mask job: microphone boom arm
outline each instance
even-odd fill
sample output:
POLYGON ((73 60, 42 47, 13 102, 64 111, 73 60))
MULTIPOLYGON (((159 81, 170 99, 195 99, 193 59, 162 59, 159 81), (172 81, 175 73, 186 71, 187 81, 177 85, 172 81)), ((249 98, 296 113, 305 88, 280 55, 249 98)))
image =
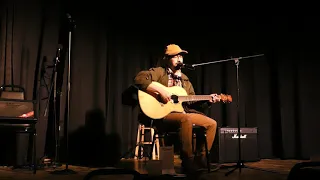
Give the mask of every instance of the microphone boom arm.
POLYGON ((244 59, 256 57, 262 56, 265 54, 259 54, 257 55, 246 56, 244 57, 233 58, 222 60, 209 62, 194 64, 190 65, 193 67, 205 65, 209 64, 213 64, 222 62, 231 61, 236 61, 237 64, 240 59, 244 59))

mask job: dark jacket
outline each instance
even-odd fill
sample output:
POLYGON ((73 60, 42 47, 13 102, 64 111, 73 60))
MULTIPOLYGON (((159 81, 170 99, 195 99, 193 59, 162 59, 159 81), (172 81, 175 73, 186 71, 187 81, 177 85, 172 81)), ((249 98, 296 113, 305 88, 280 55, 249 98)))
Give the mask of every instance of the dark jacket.
MULTIPOLYGON (((139 72, 136 76, 134 80, 134 83, 140 90, 145 91, 148 86, 154 81, 158 82, 167 87, 168 85, 168 78, 169 80, 168 74, 165 68, 161 67, 154 67, 156 68, 151 68, 148 70, 144 70, 139 72)), ((198 101, 196 102, 187 102, 183 103, 183 106, 185 110, 185 112, 194 113, 199 113, 203 114, 202 112, 212 104, 207 102, 209 101, 198 101)), ((189 80, 189 79, 186 75, 182 73, 181 75, 183 88, 185 89, 188 95, 195 95, 194 89, 192 84, 189 80)))

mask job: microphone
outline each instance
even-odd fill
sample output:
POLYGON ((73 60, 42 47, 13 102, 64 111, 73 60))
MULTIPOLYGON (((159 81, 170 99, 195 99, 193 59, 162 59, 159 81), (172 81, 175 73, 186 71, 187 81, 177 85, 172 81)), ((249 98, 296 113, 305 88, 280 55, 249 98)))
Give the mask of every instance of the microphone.
POLYGON ((70 26, 70 28, 76 28, 75 21, 71 16, 69 13, 66 14, 68 22, 70 26))
POLYGON ((63 46, 60 44, 59 44, 57 49, 56 56, 56 61, 59 62, 61 62, 59 60, 61 51, 63 46))
POLYGON ((66 13, 66 15, 68 19, 72 19, 71 15, 68 13, 66 13))
POLYGON ((180 68, 185 68, 191 70, 195 70, 195 67, 193 65, 185 64, 180 62, 176 65, 180 68))
POLYGON ((63 47, 61 44, 58 44, 56 52, 56 55, 53 61, 54 61, 54 65, 47 66, 47 68, 54 68, 60 61, 61 52, 63 47))

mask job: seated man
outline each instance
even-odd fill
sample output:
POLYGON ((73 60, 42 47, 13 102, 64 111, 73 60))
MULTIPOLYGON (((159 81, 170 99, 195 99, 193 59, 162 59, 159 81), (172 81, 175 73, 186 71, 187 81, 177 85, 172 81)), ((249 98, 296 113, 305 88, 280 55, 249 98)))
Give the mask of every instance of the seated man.
MULTIPOLYGON (((212 146, 215 136, 217 125, 216 121, 195 110, 194 106, 201 105, 207 105, 207 108, 212 103, 219 100, 215 94, 212 94, 212 100, 208 101, 188 102, 183 105, 184 109, 184 113, 172 112, 164 117, 161 123, 161 128, 171 129, 173 124, 179 125, 176 127, 180 129, 180 136, 182 148, 180 156, 182 163, 183 172, 191 173, 201 168, 205 168, 206 166, 205 152, 203 147, 201 153, 195 157, 192 148, 192 134, 193 124, 206 128, 208 148, 210 150, 212 146)), ((181 49, 178 45, 171 44, 167 46, 163 60, 163 64, 151 69, 139 72, 135 78, 135 83, 141 90, 150 94, 157 93, 161 98, 163 103, 166 103, 171 100, 171 94, 159 86, 152 84, 153 80, 167 87, 178 86, 183 87, 189 95, 195 95, 194 88, 186 75, 181 72, 181 63, 183 63, 183 56, 189 52, 181 49)))

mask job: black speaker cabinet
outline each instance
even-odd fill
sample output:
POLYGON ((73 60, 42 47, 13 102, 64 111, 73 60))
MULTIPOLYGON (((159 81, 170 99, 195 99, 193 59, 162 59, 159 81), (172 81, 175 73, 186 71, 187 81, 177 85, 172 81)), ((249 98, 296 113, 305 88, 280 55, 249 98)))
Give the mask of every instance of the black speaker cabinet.
MULTIPOLYGON (((210 153, 211 163, 233 163, 237 162, 239 157, 238 146, 238 128, 221 127, 223 128, 219 128, 216 136, 215 141, 210 153)), ((251 128, 240 128, 241 155, 241 160, 245 162, 252 162, 260 160, 259 156, 258 147, 257 130, 256 126, 251 128)))

